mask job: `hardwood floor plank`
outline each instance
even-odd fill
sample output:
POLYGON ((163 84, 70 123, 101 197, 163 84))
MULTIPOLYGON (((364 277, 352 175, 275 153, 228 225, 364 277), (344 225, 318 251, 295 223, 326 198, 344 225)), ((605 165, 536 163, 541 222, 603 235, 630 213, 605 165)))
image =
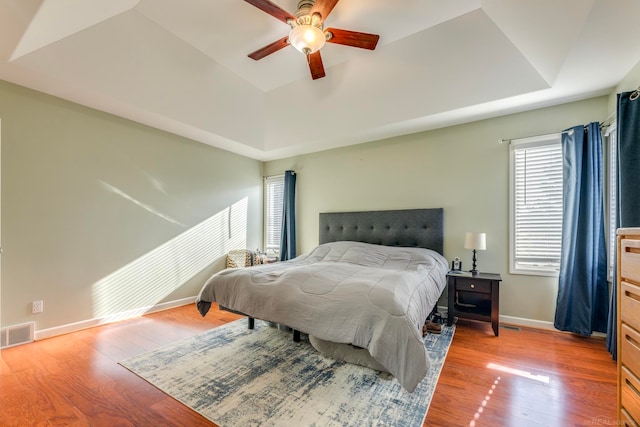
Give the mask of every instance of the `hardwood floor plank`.
MULTIPOLYGON (((19 392, 20 401, 15 401, 11 408, 7 408, 8 412, 21 421, 23 425, 39 424, 48 425, 67 425, 75 423, 84 418, 83 414, 71 404, 55 385, 58 373, 51 374, 34 368, 34 370, 21 370, 17 375, 22 386, 19 392)), ((4 396, 4 389, 2 395, 4 396)))
POLYGON ((177 405, 175 400, 173 398, 166 396, 166 397, 152 406, 153 410, 164 417, 167 422, 174 426, 175 420, 180 420, 185 426, 194 427, 208 427, 214 425, 209 420, 193 411, 181 404, 177 405))
MULTIPOLYGON (((114 324, 97 327, 0 351, 0 425, 5 426, 41 425, 102 426, 210 426, 214 424, 157 389, 118 364, 122 360, 202 332, 242 317, 213 307, 206 318, 202 318, 192 304, 114 324)), ((577 337, 573 335, 530 329, 514 330, 503 328, 496 338, 488 324, 460 320, 424 424, 428 426, 548 426, 587 425, 594 420, 608 420, 615 424, 616 384, 616 366, 606 351, 603 339, 577 337)))

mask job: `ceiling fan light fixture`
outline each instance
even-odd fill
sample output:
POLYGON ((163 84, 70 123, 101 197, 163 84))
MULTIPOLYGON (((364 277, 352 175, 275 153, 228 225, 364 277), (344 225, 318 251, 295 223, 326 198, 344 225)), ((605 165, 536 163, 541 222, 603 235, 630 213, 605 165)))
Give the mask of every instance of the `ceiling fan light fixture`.
POLYGON ((297 25, 292 28, 289 34, 289 43, 299 51, 306 55, 309 55, 319 50, 323 47, 327 40, 324 32, 317 26, 305 24, 301 25, 297 25))
POLYGON ((285 23, 291 27, 289 34, 249 54, 248 57, 257 61, 286 47, 291 45, 306 56, 307 63, 313 80, 325 77, 324 65, 319 51, 327 42, 335 44, 371 50, 375 49, 379 39, 379 35, 334 28, 328 28, 324 30, 325 21, 339 0, 298 0, 298 10, 292 15, 269 0, 244 0, 248 3, 279 20, 285 23))

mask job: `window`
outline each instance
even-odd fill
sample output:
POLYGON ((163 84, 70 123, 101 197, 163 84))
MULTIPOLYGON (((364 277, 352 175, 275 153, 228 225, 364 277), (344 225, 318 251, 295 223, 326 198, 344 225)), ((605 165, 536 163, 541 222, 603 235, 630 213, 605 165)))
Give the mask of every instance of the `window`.
POLYGON ((608 198, 607 202, 608 210, 608 239, 609 261, 608 272, 610 280, 614 280, 613 273, 616 261, 615 255, 616 253, 616 234, 617 180, 617 130, 615 122, 609 126, 605 132, 605 136, 608 148, 608 169, 607 178, 608 198))
POLYGON ((279 256, 282 222, 284 191, 284 175, 279 175, 264 178, 264 250, 268 256, 279 256))
POLYGON ((511 274, 556 275, 559 270, 561 249, 562 227, 562 201, 563 191, 561 134, 559 134, 513 140, 510 146, 510 187, 511 193, 510 216, 510 270, 511 274))

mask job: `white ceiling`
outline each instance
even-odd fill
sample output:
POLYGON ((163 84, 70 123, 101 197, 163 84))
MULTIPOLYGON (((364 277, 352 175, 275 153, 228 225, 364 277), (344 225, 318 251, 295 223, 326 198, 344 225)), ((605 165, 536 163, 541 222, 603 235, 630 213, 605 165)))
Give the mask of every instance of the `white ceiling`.
MULTIPOLYGON (((379 34, 381 39, 375 52, 328 43, 321 51, 327 77, 313 81, 304 56, 289 46, 257 62, 247 58, 247 54, 288 34, 288 26, 242 0, 0 0, 0 78, 259 160, 268 160, 436 128, 609 93, 640 60, 640 0, 342 0, 326 20, 326 26, 379 34)), ((282 8, 294 14, 298 0, 274 0, 282 8)))

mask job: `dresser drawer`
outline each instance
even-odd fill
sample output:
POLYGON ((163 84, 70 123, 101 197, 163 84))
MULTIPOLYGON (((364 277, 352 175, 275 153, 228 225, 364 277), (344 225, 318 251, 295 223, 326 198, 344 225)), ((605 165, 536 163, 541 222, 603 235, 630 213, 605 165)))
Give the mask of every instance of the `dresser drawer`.
POLYGON ((640 333, 623 322, 621 326, 621 338, 620 336, 621 351, 620 356, 622 364, 626 366, 630 371, 636 373, 640 372, 640 333))
POLYGON ((634 328, 640 331, 640 287, 624 281, 621 284, 620 306, 621 321, 628 324, 634 328))
POLYGON ((472 292, 487 293, 491 293, 491 283, 483 280, 477 281, 472 278, 457 278, 456 281, 456 290, 459 291, 472 292))
POLYGON ((621 425, 625 427, 638 427, 637 423, 633 420, 629 414, 623 408, 620 413, 620 424, 618 425, 621 425))
POLYGON ((620 394, 622 406, 634 420, 640 419, 640 380, 625 367, 623 366, 621 370, 621 387, 620 394))
POLYGON ((640 283, 640 240, 634 239, 621 239, 621 275, 623 279, 629 279, 640 283))

